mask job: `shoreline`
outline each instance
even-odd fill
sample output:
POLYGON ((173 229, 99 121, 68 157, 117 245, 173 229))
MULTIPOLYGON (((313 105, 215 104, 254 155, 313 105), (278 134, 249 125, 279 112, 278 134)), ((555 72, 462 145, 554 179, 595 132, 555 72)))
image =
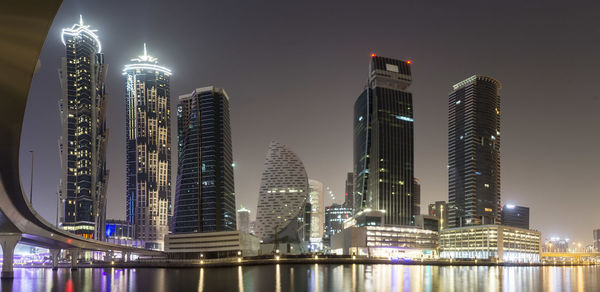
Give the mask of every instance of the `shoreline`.
MULTIPOLYGON (((347 265, 357 264, 370 265, 386 264, 387 265, 410 265, 433 266, 463 266, 516 267, 542 267, 589 266, 597 266, 597 263, 587 262, 554 262, 524 263, 502 262, 498 263, 487 261, 461 261, 455 260, 451 261, 443 260, 400 260, 364 258, 358 258, 354 259, 350 258, 290 258, 270 259, 246 259, 228 258, 230 259, 208 260, 171 260, 167 259, 155 260, 144 260, 127 262, 99 263, 86 264, 82 263, 78 264, 76 268, 115 268, 119 269, 130 268, 211 268, 264 265, 271 265, 308 264, 347 265)), ((14 268, 53 268, 48 264, 42 265, 15 265, 14 268)), ((70 264, 63 263, 58 265, 58 268, 71 268, 70 264)))

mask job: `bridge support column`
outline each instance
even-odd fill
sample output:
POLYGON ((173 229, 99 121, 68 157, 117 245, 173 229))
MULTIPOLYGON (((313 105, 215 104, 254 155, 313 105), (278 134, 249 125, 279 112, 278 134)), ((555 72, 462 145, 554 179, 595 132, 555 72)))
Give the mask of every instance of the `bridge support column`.
POLYGON ((1 276, 2 279, 12 279, 14 274, 13 273, 13 260, 14 250, 17 244, 21 238, 21 233, 6 233, 4 234, 0 234, 0 243, 2 248, 3 256, 3 260, 1 276))
POLYGON ((124 252, 124 260, 125 262, 129 262, 131 259, 130 260, 131 252, 124 252))
POLYGON ((52 270, 56 271, 57 269, 58 271, 58 257, 61 251, 60 249, 51 249, 50 252, 51 257, 52 261, 52 270))
POLYGON ((70 249, 71 257, 71 269, 72 271, 77 270, 78 266, 78 261, 80 253, 80 249, 76 248, 72 249, 70 249))
POLYGON ((111 249, 111 251, 106 251, 104 254, 104 261, 109 262, 114 260, 114 253, 111 249))

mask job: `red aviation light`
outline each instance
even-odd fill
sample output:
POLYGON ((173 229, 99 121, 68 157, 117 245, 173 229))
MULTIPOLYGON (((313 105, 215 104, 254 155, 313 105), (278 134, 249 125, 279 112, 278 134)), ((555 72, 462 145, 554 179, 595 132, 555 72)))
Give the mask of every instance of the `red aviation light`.
POLYGON ((408 64, 411 64, 413 62, 409 60, 405 62, 408 64))
POLYGON ((376 57, 376 55, 377 54, 373 53, 371 55, 372 59, 374 57, 376 57))

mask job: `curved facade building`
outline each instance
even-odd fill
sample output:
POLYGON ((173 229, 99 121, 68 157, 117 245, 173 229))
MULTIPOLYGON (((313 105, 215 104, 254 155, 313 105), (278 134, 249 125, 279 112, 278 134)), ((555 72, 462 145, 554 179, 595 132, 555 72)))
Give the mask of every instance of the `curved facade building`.
POLYGON ((171 189, 171 149, 169 88, 171 71, 164 67, 158 65, 157 59, 148 55, 144 43, 144 55, 132 59, 133 63, 124 66, 123 73, 126 77, 126 153, 127 175, 126 184, 127 220, 134 225, 136 238, 143 242, 145 248, 163 250, 164 237, 168 232, 172 214, 171 189))
POLYGON ((62 30, 62 41, 66 48, 66 56, 62 58, 62 64, 59 73, 62 95, 59 101, 59 109, 61 117, 62 132, 59 141, 59 148, 62 170, 59 188, 59 195, 62 202, 60 216, 61 228, 86 238, 104 239, 106 204, 106 190, 108 179, 108 172, 106 168, 106 155, 107 133, 105 117, 108 98, 105 91, 105 81, 107 68, 99 39, 89 25, 84 25, 81 16, 79 23, 62 30))
POLYGON ((449 95, 449 127, 448 141, 449 153, 448 160, 449 182, 449 227, 458 227, 471 225, 492 224, 499 224, 501 220, 500 183, 500 101, 499 90, 501 86, 497 80, 486 76, 473 76, 454 85, 452 91, 449 95))
POLYGON ((265 167, 262 175, 257 208, 256 227, 256 235, 266 243, 274 241, 275 235, 275 227, 277 227, 278 232, 282 230, 291 222, 303 215, 303 208, 308 196, 309 187, 307 174, 303 164, 299 157, 290 149, 285 145, 274 141, 269 145, 265 163, 265 167))

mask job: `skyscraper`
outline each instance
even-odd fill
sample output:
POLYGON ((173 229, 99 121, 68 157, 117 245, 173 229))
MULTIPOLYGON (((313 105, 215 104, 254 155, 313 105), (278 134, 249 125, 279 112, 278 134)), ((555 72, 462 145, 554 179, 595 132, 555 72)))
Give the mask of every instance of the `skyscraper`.
POLYGON ((308 197, 309 186, 307 174, 303 164, 299 157, 289 148, 285 145, 274 141, 269 145, 265 163, 265 167, 262 175, 257 208, 256 225, 256 235, 266 243, 274 241, 275 235, 275 230, 277 227, 278 232, 282 230, 289 224, 304 216, 304 207, 308 197))
POLYGON ((309 179, 309 201, 311 205, 310 233, 309 237, 311 242, 321 242, 323 237, 325 216, 324 211, 325 208, 324 203, 324 191, 323 184, 319 181, 313 179, 309 179))
POLYGON ((60 216, 61 228, 87 238, 103 240, 106 215, 106 190, 109 173, 106 167, 106 155, 107 133, 105 117, 108 97, 105 91, 105 81, 107 68, 99 39, 89 25, 84 25, 81 15, 80 22, 62 30, 61 39, 66 48, 66 56, 62 58, 62 63, 59 74, 62 93, 59 103, 62 131, 59 141, 59 148, 62 170, 59 186, 59 195, 62 202, 60 216))
POLYGON ((501 219, 502 225, 516 227, 524 229, 529 229, 529 209, 528 207, 512 205, 510 204, 502 205, 501 212, 501 219))
POLYGON ((144 54, 132 60, 131 64, 125 65, 123 73, 126 77, 126 162, 127 166, 126 179, 126 219, 134 225, 136 238, 143 241, 145 247, 152 249, 163 249, 164 243, 164 236, 168 233, 170 220, 172 215, 171 188, 171 144, 170 121, 170 94, 169 90, 171 70, 159 65, 157 59, 147 54, 146 47, 144 43, 144 54))
POLYGON ((351 172, 347 172, 347 177, 345 183, 345 193, 344 206, 352 208, 354 203, 354 174, 351 172))
POLYGON ((250 210, 245 208, 242 206, 237 212, 237 216, 238 216, 237 220, 237 224, 238 230, 246 233, 250 233, 250 210))
POLYGON ((227 231, 236 230, 236 221, 232 145, 229 106, 229 98, 225 90, 210 86, 195 89, 192 93, 180 96, 177 110, 178 126, 178 166, 173 233, 227 231))
POLYGON ((412 94, 407 90, 412 81, 410 65, 411 62, 376 56, 373 54, 370 61, 368 82, 366 87, 355 103, 354 110, 354 172, 356 177, 354 189, 356 199, 354 203, 354 214, 365 208, 370 208, 378 210, 385 210, 385 223, 392 225, 413 225, 413 175, 414 171, 413 138, 413 117, 412 94))
POLYGON ((448 142, 449 152, 448 160, 449 182, 449 227, 455 227, 472 225, 500 223, 500 101, 499 90, 501 86, 498 81, 490 77, 475 75, 454 85, 452 91, 449 95, 449 127, 448 142))

